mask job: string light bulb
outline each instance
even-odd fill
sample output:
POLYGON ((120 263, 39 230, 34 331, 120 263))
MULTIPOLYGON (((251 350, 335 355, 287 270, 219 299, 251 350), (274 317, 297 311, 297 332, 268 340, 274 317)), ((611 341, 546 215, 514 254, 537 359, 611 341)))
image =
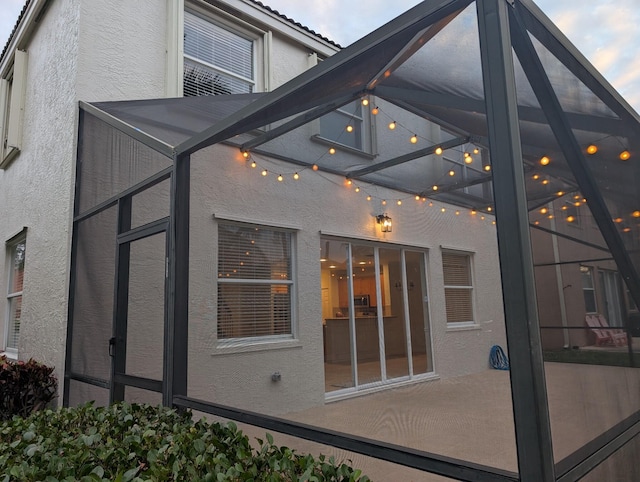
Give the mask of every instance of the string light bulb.
POLYGON ((536 174, 532 176, 533 181, 534 180, 538 180, 540 177, 540 175, 538 174, 536 174))
POLYGON ((632 217, 636 218, 640 218, 640 210, 637 210, 632 213, 632 217))
POLYGON ((247 151, 242 151, 242 154, 245 159, 249 158, 249 152, 247 151))
POLYGON ((277 178, 278 181, 281 182, 285 179, 283 177, 280 173, 277 178))
POLYGON ((331 147, 328 152, 330 153, 328 154, 334 155, 336 153, 336 149, 333 147, 331 147))
POLYGON ((469 164, 473 163, 473 159, 470 155, 464 158, 464 162, 467 164, 469 164))
POLYGON ((257 166, 256 162, 252 160, 251 164, 249 165, 253 168, 256 168, 257 166))
POLYGON ((299 180, 300 177, 298 173, 296 173, 298 172, 294 173, 293 178, 295 180, 299 180))
POLYGON ((367 196, 366 200, 369 201, 371 201, 372 198, 371 195, 367 195, 367 196))
POLYGON ((349 124, 348 126, 347 124, 346 131, 350 133, 353 132, 354 129, 352 125, 349 124))
POLYGON ((400 200, 398 200, 397 203, 398 206, 401 206, 402 205, 402 201, 400 200))
POLYGON ((369 102, 370 101, 366 98, 363 98, 361 102, 363 106, 368 106, 369 102))
POLYGON ((416 144, 418 142, 418 138, 417 135, 414 134, 410 139, 410 141, 412 144, 416 144))
POLYGON ((441 155, 443 153, 443 149, 439 146, 434 150, 436 151, 434 151, 436 155, 441 155))
POLYGON ((479 150, 477 147, 473 149, 473 153, 477 155, 478 153, 479 155, 479 150))
POLYGON ((567 215, 566 221, 570 223, 574 222, 575 221, 575 217, 571 215, 569 215, 568 217, 567 215))
POLYGON ((631 156, 630 152, 628 150, 624 150, 619 154, 619 158, 624 161, 628 160, 631 156))
POLYGON ((355 190, 356 193, 359 193, 360 192, 360 188, 358 187, 356 187, 355 190))
POLYGON ((265 168, 261 173, 263 177, 264 176, 267 176, 268 172, 265 168))
POLYGON ((421 199, 419 195, 416 195, 415 198, 416 201, 420 201, 420 199, 421 199))
POLYGON ((438 190, 438 186, 436 185, 435 184, 432 188, 433 191, 437 191, 438 190))
POLYGON ((548 179, 544 179, 542 182, 543 185, 547 185, 549 182, 549 180, 548 179))
POLYGON ((346 184, 349 186, 353 185, 352 184, 352 180, 348 178, 346 180, 346 184))
POLYGON ((548 210, 546 207, 543 207, 540 211, 541 214, 547 214, 548 210))
POLYGON ((549 164, 550 162, 550 158, 547 156, 543 156, 539 161, 541 165, 545 166, 549 164))
POLYGON ((388 128, 391 130, 395 130, 396 126, 396 121, 391 121, 393 122, 389 123, 388 128))
POLYGON ((373 115, 377 115, 379 113, 379 109, 376 105, 371 111, 371 112, 373 115))
POLYGON ((448 173, 451 177, 455 176, 455 172, 454 170, 450 170, 448 173))
POLYGON ((485 165, 484 168, 485 171, 488 172, 491 170, 491 166, 489 165, 485 165))
POLYGON ((474 209, 471 210, 471 215, 476 215, 477 213, 478 212, 474 209))
POLYGON ((318 171, 319 168, 317 164, 313 164, 312 169, 314 171, 318 171))
POLYGON ((596 153, 598 151, 598 147, 596 145, 592 144, 590 144, 587 148, 586 150, 588 154, 592 155, 596 153))

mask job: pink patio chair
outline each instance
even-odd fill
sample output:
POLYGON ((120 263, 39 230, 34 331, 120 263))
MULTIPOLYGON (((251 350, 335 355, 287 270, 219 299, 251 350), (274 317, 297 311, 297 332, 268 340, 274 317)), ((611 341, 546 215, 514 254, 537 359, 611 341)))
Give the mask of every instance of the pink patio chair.
POLYGON ((605 345, 613 343, 613 340, 611 336, 607 331, 602 329, 599 321, 597 317, 593 315, 586 315, 585 320, 590 329, 595 336, 596 347, 597 346, 605 345))
POLYGON ((610 328, 606 319, 603 315, 597 315, 596 319, 600 325, 608 334, 611 338, 613 345, 620 346, 627 345, 628 341, 627 334, 623 329, 619 328, 610 328))

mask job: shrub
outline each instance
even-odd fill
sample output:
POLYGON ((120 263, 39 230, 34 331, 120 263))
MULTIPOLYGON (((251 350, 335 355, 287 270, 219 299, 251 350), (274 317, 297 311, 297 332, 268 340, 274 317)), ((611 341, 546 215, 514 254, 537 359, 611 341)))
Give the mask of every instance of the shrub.
POLYGON ((29 416, 32 412, 42 409, 56 397, 57 381, 52 373, 54 369, 31 359, 26 362, 20 361, 15 362, 6 358, 6 356, 0 356, 0 420, 6 420, 16 415, 23 417, 29 416))
POLYGON ((114 480, 119 482, 148 480, 169 481, 197 480, 212 481, 351 481, 368 482, 368 478, 345 464, 337 464, 334 459, 321 456, 302 455, 289 448, 274 445, 272 435, 266 434, 266 441, 258 440, 259 447, 253 450, 248 439, 234 424, 209 423, 204 420, 193 422, 190 413, 182 413, 166 408, 122 403, 99 409, 89 404, 73 409, 48 410, 37 412, 25 419, 16 417, 0 425, 0 481, 19 480, 66 481, 101 481, 114 480))

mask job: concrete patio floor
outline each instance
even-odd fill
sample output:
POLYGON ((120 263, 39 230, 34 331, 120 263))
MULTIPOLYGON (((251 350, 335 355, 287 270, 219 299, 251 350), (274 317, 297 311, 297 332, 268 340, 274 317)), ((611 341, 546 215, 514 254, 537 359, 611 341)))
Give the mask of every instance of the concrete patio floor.
MULTIPOLYGON (((488 370, 474 375, 418 383, 332 403, 300 412, 287 414, 285 418, 313 425, 515 472, 518 468, 510 392, 509 372, 488 370)), ((597 436, 640 409, 640 369, 559 363, 545 363, 553 441, 553 450, 557 463, 597 436)), ((440 481, 449 479, 280 434, 275 434, 276 443, 292 447, 301 452, 332 454, 339 460, 349 460, 374 480, 391 481, 440 481)), ((246 426, 241 428, 251 436, 260 436, 264 430, 246 426)))

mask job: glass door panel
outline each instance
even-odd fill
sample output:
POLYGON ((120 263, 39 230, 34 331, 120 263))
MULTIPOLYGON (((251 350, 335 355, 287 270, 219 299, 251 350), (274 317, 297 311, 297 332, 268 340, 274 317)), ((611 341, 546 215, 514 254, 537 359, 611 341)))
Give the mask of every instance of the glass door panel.
POLYGON ((409 375, 409 366, 407 344, 408 343, 406 329, 404 296, 405 284, 402 267, 401 253, 400 249, 393 249, 379 248, 379 259, 380 267, 379 276, 381 292, 385 294, 381 312, 384 330, 384 350, 386 373, 386 379, 392 379, 409 375))
POLYGON ((322 316, 325 366, 325 391, 328 392, 355 387, 355 375, 353 367, 352 338, 352 328, 350 322, 350 301, 347 279, 348 267, 347 263, 349 247, 347 243, 336 241, 322 240, 321 259, 322 316))
POLYGON ((422 252, 405 251, 405 258, 409 319, 413 371, 413 375, 427 373, 433 371, 430 343, 430 329, 428 317, 427 289, 425 277, 425 256, 422 252))
POLYGON ((377 306, 376 285, 374 247, 362 245, 352 245, 352 275, 353 285, 352 298, 350 302, 353 307, 353 317, 355 325, 355 338, 358 381, 358 386, 382 381, 381 366, 380 341, 377 312, 377 306))

